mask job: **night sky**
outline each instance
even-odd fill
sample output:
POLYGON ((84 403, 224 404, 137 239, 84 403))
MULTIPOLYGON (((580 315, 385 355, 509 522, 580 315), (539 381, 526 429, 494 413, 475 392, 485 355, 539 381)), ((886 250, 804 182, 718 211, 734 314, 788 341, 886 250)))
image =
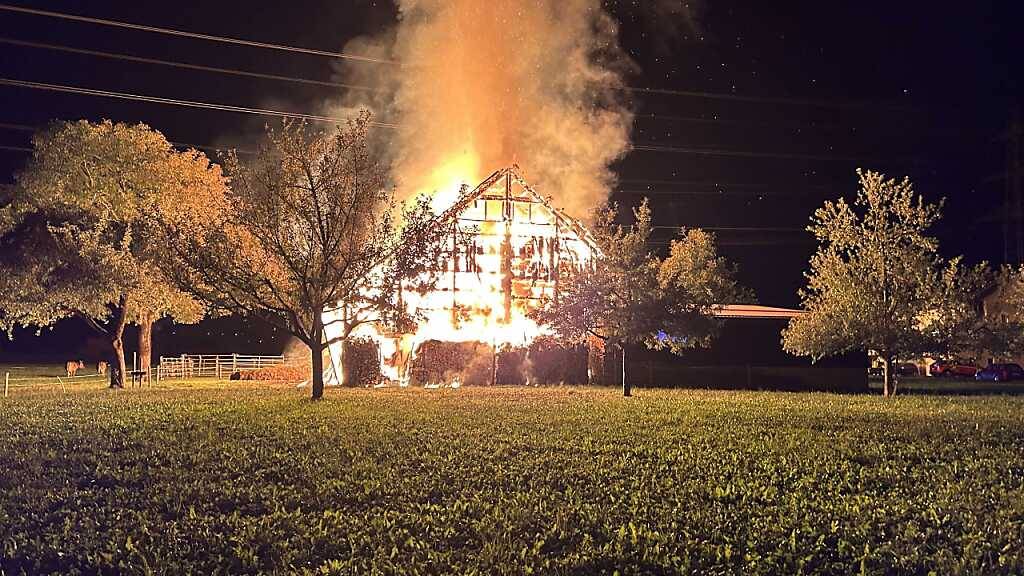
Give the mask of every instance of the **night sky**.
MULTIPOLYGON (((620 42, 638 65, 628 85, 663 92, 631 92, 636 115, 633 143, 637 148, 615 166, 621 184, 613 197, 625 206, 650 196, 663 239, 678 225, 715 229, 725 254, 739 264, 742 278, 767 305, 794 306, 814 243, 804 229, 812 212, 826 199, 852 195, 856 188, 855 167, 873 168, 895 176, 909 175, 927 199, 947 198, 944 223, 936 230, 945 253, 999 262, 1003 259, 1002 209, 1005 151, 999 137, 1022 98, 1021 35, 1024 11, 1019 2, 765 2, 717 0, 696 7, 691 18, 669 18, 646 2, 616 2, 608 7, 621 23, 620 42)), ((0 10, 0 78, 299 112, 313 112, 316 104, 335 94, 333 88, 120 61, 23 45, 28 42, 326 81, 332 78, 332 59, 127 30, 0 10)), ((209 34, 330 51, 339 50, 350 38, 378 30, 394 21, 396 9, 388 2, 295 1, 286 3, 222 2, 12 2, 16 5, 209 34)), ((103 119, 150 124, 176 143, 219 146, 244 141, 270 118, 0 85, 0 179, 8 183, 27 158, 30 130, 53 119, 103 119)), ((279 352, 284 338, 261 326, 228 318, 205 322, 197 327, 157 326, 155 352, 279 352)), ((12 344, 0 339, 0 359, 36 355, 61 357, 83 347, 90 333, 70 320, 40 340, 21 332, 12 344)))

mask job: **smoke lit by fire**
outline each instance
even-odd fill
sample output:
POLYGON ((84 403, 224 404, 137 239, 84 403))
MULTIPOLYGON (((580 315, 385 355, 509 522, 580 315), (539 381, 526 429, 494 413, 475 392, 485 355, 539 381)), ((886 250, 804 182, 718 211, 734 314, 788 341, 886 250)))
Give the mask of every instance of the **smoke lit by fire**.
MULTIPOLYGON (((377 120, 395 126, 375 133, 381 152, 386 153, 394 185, 400 199, 423 193, 432 194, 435 212, 442 213, 458 201, 461 185, 479 186, 471 202, 460 204, 460 214, 444 224, 472 237, 468 248, 452 240, 450 253, 436 264, 441 283, 427 294, 406 294, 402 301, 422 318, 413 334, 394 334, 379 326, 362 325, 355 335, 372 339, 379 351, 382 373, 387 380, 408 384, 410 364, 426 341, 479 342, 492 346, 526 346, 547 331, 530 318, 529 311, 557 293, 559 275, 590 260, 595 247, 588 233, 575 221, 606 200, 614 179, 609 165, 628 151, 632 120, 622 76, 633 66, 618 45, 618 28, 599 0, 397 0, 399 20, 393 30, 349 42, 344 51, 386 59, 390 64, 345 63, 339 71, 342 82, 374 88, 349 92, 328 112, 347 117, 357 108, 371 108, 377 120)), ((341 348, 331 347, 334 369, 343 363, 341 348)))
POLYGON ((632 116, 623 99, 622 75, 631 65, 617 44, 617 26, 597 0, 544 0, 489 2, 477 0, 398 0, 399 24, 384 34, 356 39, 344 48, 347 52, 369 54, 394 60, 392 65, 349 63, 340 72, 347 83, 375 86, 379 91, 352 91, 343 99, 345 109, 368 105, 380 119, 397 124, 397 128, 378 135, 387 142, 396 189, 403 197, 424 191, 440 194, 436 205, 441 209, 454 200, 460 184, 474 185, 495 169, 517 163, 528 180, 554 198, 554 203, 576 216, 584 216, 594 204, 604 201, 614 178, 608 165, 627 151, 632 116))

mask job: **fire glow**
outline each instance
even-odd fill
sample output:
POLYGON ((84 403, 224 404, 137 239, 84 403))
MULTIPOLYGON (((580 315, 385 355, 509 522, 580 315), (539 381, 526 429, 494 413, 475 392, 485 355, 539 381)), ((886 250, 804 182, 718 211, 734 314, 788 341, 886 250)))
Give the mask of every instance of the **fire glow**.
MULTIPOLYGON (((361 325, 351 336, 371 339, 379 349, 381 374, 386 381, 404 386, 409 384, 411 364, 421 346, 431 340, 446 342, 478 342, 498 349, 504 346, 525 347, 548 331, 529 317, 529 312, 557 294, 559 277, 568 269, 585 265, 595 253, 595 242, 580 223, 553 206, 522 179, 515 167, 497 170, 475 188, 456 197, 438 217, 437 225, 451 229, 445 256, 437 264, 434 288, 422 294, 411 291, 402 293, 403 305, 421 319, 412 333, 391 334, 374 324, 361 325)), ((342 374, 343 350, 339 344, 329 347, 334 374, 342 374)), ((338 313, 329 313, 324 317, 327 327, 337 325, 338 313)), ((435 202, 447 202, 448 195, 447 190, 435 196, 435 202)), ((447 178, 454 174, 439 170, 438 177, 447 178)), ((332 329, 325 336, 333 339, 332 329)))
MULTIPOLYGON (((407 385, 414 354, 427 342, 479 342, 491 348, 528 346, 546 331, 529 318, 530 310, 557 293, 559 273, 590 260, 595 245, 586 230, 568 214, 582 216, 605 201, 616 178, 609 167, 628 151, 633 115, 623 76, 636 66, 619 45, 617 23, 600 0, 513 0, 497 2, 474 0, 395 0, 399 16, 393 28, 350 41, 343 51, 378 57, 400 65, 370 66, 349 60, 338 65, 339 82, 370 87, 374 90, 349 90, 325 112, 343 117, 357 109, 368 108, 382 121, 395 126, 377 142, 388 151, 389 172, 400 200, 428 193, 440 225, 453 227, 449 255, 436 265, 441 281, 429 293, 402 292, 403 304, 423 319, 411 334, 389 334, 375 325, 360 325, 352 336, 371 339, 377 346, 384 379, 407 385), (519 161, 546 196, 542 197, 525 182, 516 168, 488 172, 519 161), (469 238, 469 251, 455 237, 469 238), (461 190, 480 183, 467 194, 461 190)), ((341 345, 329 348, 335 374, 343 374, 341 345)), ((337 337, 338 313, 325 315, 327 339, 337 337)))

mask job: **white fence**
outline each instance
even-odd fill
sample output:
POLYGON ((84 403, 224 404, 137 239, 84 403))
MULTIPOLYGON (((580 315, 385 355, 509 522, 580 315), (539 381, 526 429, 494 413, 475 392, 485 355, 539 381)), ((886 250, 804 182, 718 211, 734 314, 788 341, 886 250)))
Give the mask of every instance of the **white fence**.
POLYGON ((251 355, 233 354, 211 355, 196 355, 184 354, 179 356, 160 356, 156 371, 156 376, 158 380, 162 378, 193 378, 204 377, 225 378, 237 371, 258 369, 266 367, 281 365, 285 363, 285 355, 251 355))

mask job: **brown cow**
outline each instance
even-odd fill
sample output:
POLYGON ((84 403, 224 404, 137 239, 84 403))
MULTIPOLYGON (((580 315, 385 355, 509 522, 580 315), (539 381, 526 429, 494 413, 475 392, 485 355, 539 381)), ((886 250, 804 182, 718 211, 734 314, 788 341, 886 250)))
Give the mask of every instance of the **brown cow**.
POLYGON ((85 366, 83 361, 79 360, 80 361, 68 361, 66 364, 66 371, 68 377, 74 377, 79 369, 84 369, 85 366))
POLYGON ((108 363, 104 361, 99 361, 97 365, 97 375, 103 376, 107 373, 108 363))

